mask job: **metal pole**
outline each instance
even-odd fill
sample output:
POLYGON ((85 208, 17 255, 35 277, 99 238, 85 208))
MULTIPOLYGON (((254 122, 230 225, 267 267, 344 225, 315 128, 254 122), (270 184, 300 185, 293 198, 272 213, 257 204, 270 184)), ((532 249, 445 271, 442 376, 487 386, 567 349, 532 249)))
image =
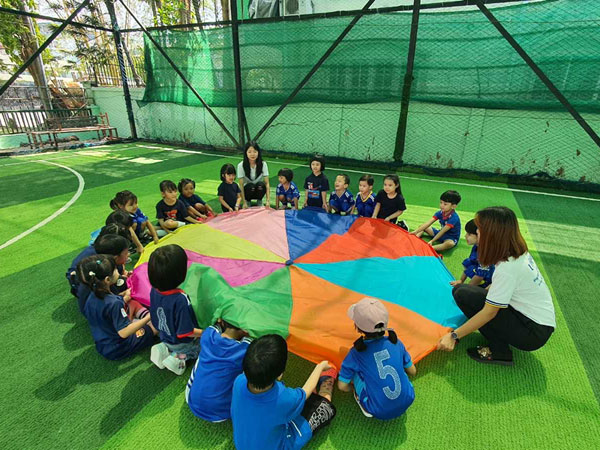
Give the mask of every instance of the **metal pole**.
POLYGON ((405 150, 407 125, 408 114, 413 78, 414 60, 416 49, 420 9, 421 0, 414 0, 411 24, 410 36, 408 52, 406 69, 402 94, 400 116, 397 130, 394 154, 394 159, 397 163, 402 161, 405 150))
POLYGON ((481 0, 475 0, 478 7, 487 18, 535 73, 546 86, 555 96, 595 143, 600 148, 600 138, 598 135, 578 112, 570 103, 562 93, 552 82, 546 75, 535 63, 531 58, 512 36, 495 17, 483 3, 481 0))
POLYGON ((2 7, 0 5, 0 13, 13 14, 13 15, 24 16, 44 20, 63 23, 67 22, 70 25, 81 28, 89 28, 91 29, 112 32, 112 30, 108 28, 78 22, 70 21, 66 19, 43 15, 27 11, 23 11, 2 7))
MULTIPOLYGON (((241 146, 246 141, 245 132, 248 129, 246 121, 243 102, 241 68, 238 19, 237 0, 230 0, 230 11, 232 19, 232 40, 233 52, 235 80, 238 126, 239 141, 241 146)), ((248 133, 248 141, 249 139, 249 131, 248 133)))
POLYGON ((108 11, 113 29, 113 33, 119 66, 121 79, 124 95, 127 113, 132 139, 138 139, 137 132, 129 88, 125 65, 123 57, 123 44, 121 40, 121 35, 115 12, 113 0, 104 0, 108 11))
MULTIPOLYGON (((165 51, 144 26, 140 22, 123 0, 119 0, 125 9, 131 16, 133 19, 171 66, 186 85, 204 106, 212 117, 219 125, 234 144, 238 149, 240 145, 224 124, 220 120, 210 107, 186 78, 179 68, 175 64, 165 51)), ((187 26, 193 26, 188 24, 187 26)))
POLYGON ((255 142, 263 134, 287 105, 294 99, 297 94, 306 84, 346 36, 374 2, 376 0, 368 0, 364 7, 357 14, 319 60, 289 96, 261 129, 254 138, 255 142))
POLYGON ((0 88, 0 97, 6 90, 42 53, 64 29, 68 26, 70 21, 88 4, 90 0, 84 0, 73 12, 46 40, 28 59, 0 88))

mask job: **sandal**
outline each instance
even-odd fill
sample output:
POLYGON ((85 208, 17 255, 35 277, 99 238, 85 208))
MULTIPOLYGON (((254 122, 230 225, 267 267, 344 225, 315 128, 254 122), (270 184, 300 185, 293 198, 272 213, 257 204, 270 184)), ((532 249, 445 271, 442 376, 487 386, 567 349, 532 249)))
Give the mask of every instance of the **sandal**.
POLYGON ((491 351, 489 347, 478 346, 467 349, 468 356, 478 362, 489 364, 493 364, 509 366, 515 365, 512 359, 506 359, 494 358, 491 351))

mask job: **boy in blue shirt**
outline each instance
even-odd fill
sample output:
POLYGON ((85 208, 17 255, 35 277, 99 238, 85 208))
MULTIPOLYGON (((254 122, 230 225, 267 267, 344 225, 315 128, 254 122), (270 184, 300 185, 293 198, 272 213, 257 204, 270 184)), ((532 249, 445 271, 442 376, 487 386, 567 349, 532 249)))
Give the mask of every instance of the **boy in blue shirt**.
POLYGON ((470 255, 463 262, 464 271, 460 279, 449 283, 453 286, 455 286, 465 282, 467 278, 471 279, 469 284, 489 289, 494 271, 495 267, 494 265, 488 266, 481 266, 478 260, 478 245, 477 226, 473 219, 467 222, 465 226, 465 240, 472 248, 470 255))
POLYGON ((369 175, 363 175, 359 180, 359 192, 357 195, 355 202, 355 206, 352 211, 356 210, 359 217, 366 217, 371 218, 373 214, 376 205, 375 196, 373 193, 374 178, 369 175))
POLYGON ((243 373, 237 377, 234 383, 231 410, 235 446, 239 449, 249 450, 280 449, 298 449, 303 447, 317 431, 331 422, 336 412, 331 400, 334 379, 337 374, 327 361, 323 361, 317 365, 302 388, 288 388, 280 381, 285 370, 287 359, 287 343, 281 336, 272 334, 261 337, 250 345, 243 360, 243 373), (319 394, 312 392, 318 388, 319 394))
POLYGON ((348 308, 348 316, 355 322, 355 327, 362 336, 358 339, 343 361, 337 386, 341 391, 350 392, 353 383, 355 399, 365 416, 384 420, 400 417, 413 402, 415 396, 413 387, 406 374, 413 376, 417 373, 409 354, 393 330, 387 328, 389 315, 383 303, 374 298, 365 298, 348 308), (389 337, 384 336, 387 330, 389 337))
POLYGON ((350 177, 346 174, 340 174, 336 176, 334 183, 335 190, 330 194, 329 205, 329 213, 344 215, 351 213, 355 203, 353 195, 347 190, 350 183, 350 177))
POLYGON ((202 419, 212 422, 221 422, 231 418, 231 407, 232 389, 235 378, 242 373, 242 362, 251 341, 243 330, 221 319, 216 324, 205 329, 200 340, 200 354, 186 387, 185 398, 193 414, 202 419))
POLYGON ((291 208, 297 210, 300 196, 300 193, 295 183, 293 183, 293 171, 288 168, 283 168, 278 173, 279 184, 276 189, 276 209, 279 209, 280 201, 285 210, 290 203, 291 208))
POLYGON ((167 368, 176 374, 181 375, 185 370, 187 360, 196 359, 199 353, 199 338, 202 333, 188 297, 183 290, 177 288, 185 279, 187 272, 187 256, 185 252, 180 246, 172 244, 160 247, 154 251, 150 257, 148 265, 148 277, 153 288, 150 294, 150 313, 153 326, 158 330, 161 343, 151 347, 151 360, 159 369, 167 368))
POLYGON ((440 197, 440 210, 436 212, 430 220, 419 227, 410 233, 420 237, 425 233, 432 238, 429 243, 438 253, 455 247, 460 238, 461 228, 460 219, 455 210, 461 199, 460 195, 457 191, 449 190, 443 193, 440 197), (431 225, 439 219, 441 230, 432 227, 431 225))

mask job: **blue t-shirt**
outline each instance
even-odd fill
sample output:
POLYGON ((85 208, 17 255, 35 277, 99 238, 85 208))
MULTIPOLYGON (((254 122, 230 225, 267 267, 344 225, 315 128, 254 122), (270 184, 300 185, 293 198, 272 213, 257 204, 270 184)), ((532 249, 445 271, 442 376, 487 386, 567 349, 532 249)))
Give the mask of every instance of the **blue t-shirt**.
POLYGON ((304 188, 307 196, 306 201, 308 206, 317 207, 322 207, 323 205, 322 197, 321 192, 329 192, 329 183, 327 178, 323 172, 319 176, 315 176, 312 172, 306 179, 304 184, 304 188))
POLYGON ((491 282, 495 267, 494 265, 486 266, 481 266, 478 260, 478 245, 473 245, 469 257, 463 260, 464 272, 467 277, 472 278, 475 276, 479 276, 483 278, 484 282, 480 285, 483 287, 487 287, 491 282))
POLYGON ((352 348, 342 363, 339 375, 339 380, 349 384, 357 374, 364 384, 364 388, 360 393, 360 400, 364 409, 379 419, 390 419, 401 416, 414 400, 415 395, 413 387, 404 369, 412 366, 412 360, 401 341, 393 345, 386 336, 378 339, 365 340, 366 350, 360 352, 352 348))
POLYGON ((142 232, 142 224, 148 221, 148 217, 138 208, 134 214, 130 214, 132 218, 134 224, 138 224, 137 225, 135 229, 135 232, 138 237, 140 237, 142 232))
POLYGON ((439 210, 432 216, 439 221, 441 228, 447 225, 451 227, 441 238, 442 241, 449 240, 453 240, 457 241, 460 239, 461 227, 460 219, 456 211, 451 211, 448 215, 444 216, 441 210, 439 210))
POLYGON ((346 190, 341 196, 338 196, 334 190, 330 195, 329 203, 332 208, 339 212, 343 212, 345 213, 350 211, 354 205, 354 199, 353 195, 350 191, 346 190))
POLYGON ((186 390, 186 400, 192 412, 198 417, 208 421, 215 422, 229 419, 231 415, 231 404, 233 384, 236 377, 242 373, 242 362, 251 341, 247 337, 239 341, 222 336, 219 328, 215 326, 210 326, 203 331, 200 342, 200 354, 189 379, 186 390))
POLYGON ((118 331, 128 326, 130 322, 123 297, 112 294, 106 294, 103 299, 98 298, 92 291, 88 297, 83 310, 84 315, 88 321, 90 326, 92 335, 95 342, 97 351, 102 355, 110 359, 117 359, 121 356, 120 353, 126 353, 125 340, 118 335, 118 331))
POLYGON ((191 336, 195 328, 199 328, 196 317, 188 297, 183 290, 178 289, 162 292, 152 288, 150 295, 150 311, 152 324, 159 332, 160 341, 172 345, 191 342, 195 339, 191 336))
POLYGON ((199 203, 202 205, 206 204, 205 203, 198 195, 194 194, 193 195, 189 197, 185 197, 185 196, 181 194, 178 199, 179 200, 184 204, 186 208, 190 206, 194 206, 195 204, 199 203))
POLYGON ((293 202, 294 197, 300 199, 300 193, 295 183, 290 181, 287 191, 284 187, 283 184, 279 183, 276 189, 276 194, 279 198, 279 196, 284 196, 286 202, 293 202))
POLYGON ((376 204, 375 200, 375 196, 372 192, 365 201, 363 201, 360 192, 356 198, 355 202, 356 208, 357 213, 358 211, 358 216, 365 217, 372 217, 376 204))
POLYGON ((275 381, 274 386, 266 392, 255 394, 249 391, 246 377, 243 373, 236 378, 233 387, 233 394, 231 408, 231 413, 235 447, 241 450, 288 449, 298 449, 305 445, 312 436, 311 428, 307 421, 300 415, 306 400, 306 395, 303 389, 299 388, 292 389, 287 387, 280 381, 275 381))

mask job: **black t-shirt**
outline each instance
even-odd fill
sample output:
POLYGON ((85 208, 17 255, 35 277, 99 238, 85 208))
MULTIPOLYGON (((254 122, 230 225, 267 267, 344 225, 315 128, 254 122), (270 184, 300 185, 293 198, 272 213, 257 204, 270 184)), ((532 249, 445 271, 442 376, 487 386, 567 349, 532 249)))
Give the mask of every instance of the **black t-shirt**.
POLYGON ((170 206, 165 203, 164 199, 157 203, 156 208, 156 215, 157 219, 161 219, 165 220, 170 219, 185 222, 185 218, 189 215, 185 206, 181 200, 177 200, 175 204, 170 206))
MULTIPOLYGON (((235 209, 238 194, 241 194, 241 191, 237 183, 230 184, 222 181, 218 188, 218 196, 222 196, 225 202, 233 209, 235 209)), ((229 210, 222 206, 223 212, 228 212, 229 210)))
MULTIPOLYGON (((390 199, 387 195, 384 190, 380 190, 377 195, 375 199, 375 203, 380 203, 380 209, 377 218, 384 219, 389 216, 400 210, 402 211, 406 210, 406 206, 405 201, 402 195, 398 194, 394 198, 390 199)), ((396 223, 397 219, 393 219, 389 222, 396 223)))
POLYGON ((315 176, 312 172, 306 179, 304 184, 304 188, 307 192, 307 197, 306 201, 308 206, 317 207, 323 207, 322 197, 321 192, 328 192, 330 188, 328 180, 326 176, 322 173, 318 176, 315 176))

